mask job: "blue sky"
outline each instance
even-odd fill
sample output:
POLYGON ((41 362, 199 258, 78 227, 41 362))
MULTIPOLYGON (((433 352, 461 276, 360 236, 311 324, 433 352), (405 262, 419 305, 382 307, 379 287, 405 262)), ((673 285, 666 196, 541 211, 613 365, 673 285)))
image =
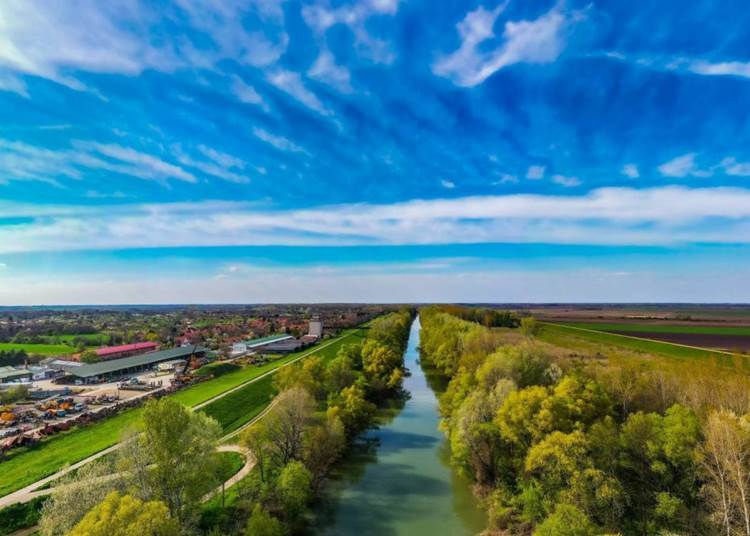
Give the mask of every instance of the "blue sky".
POLYGON ((324 301, 750 301, 750 123, 746 118, 750 105, 750 14, 744 2, 441 1, 407 0, 294 1, 256 0, 97 1, 0 1, 0 304, 324 301))

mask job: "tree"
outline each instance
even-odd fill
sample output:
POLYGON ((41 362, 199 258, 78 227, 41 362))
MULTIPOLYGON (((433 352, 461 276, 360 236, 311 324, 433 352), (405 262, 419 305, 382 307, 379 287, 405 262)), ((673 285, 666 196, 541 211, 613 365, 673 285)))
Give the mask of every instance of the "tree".
POLYGON ((537 334, 538 330, 538 325, 536 319, 532 317, 523 317, 520 322, 520 329, 521 333, 525 338, 529 339, 533 337, 537 334))
POLYGON ((305 430, 311 421, 315 405, 311 395, 304 389, 297 387, 284 391, 278 395, 276 404, 266 417, 268 434, 268 439, 271 445, 271 454, 277 466, 284 466, 293 460, 302 459, 304 436, 305 430))
POLYGON ((574 506, 565 504, 559 504, 554 511, 536 530, 533 536, 593 536, 597 533, 596 528, 584 513, 574 506))
POLYGON ((280 521, 268 513, 260 504, 256 504, 248 521, 245 532, 246 536, 284 536, 285 532, 283 527, 280 521))
POLYGON ((355 384, 347 388, 343 389, 335 403, 329 406, 328 413, 329 416, 338 416, 343 423, 348 437, 353 437, 370 425, 376 406, 367 400, 361 386, 355 384))
POLYGON ((309 470, 300 462, 295 460, 286 465, 281 471, 277 483, 277 490, 282 504, 283 510, 288 517, 293 520, 297 519, 304 511, 307 503, 311 496, 311 488, 312 476, 309 470))
POLYGON ((356 373, 351 358, 347 355, 339 352, 336 358, 330 362, 326 368, 325 375, 325 382, 326 388, 329 393, 338 393, 343 389, 352 385, 356 379, 356 373))
POLYGON ((157 501, 143 502, 128 495, 121 496, 118 492, 112 492, 98 505, 88 512, 69 534, 69 536, 129 536, 135 534, 142 536, 177 536, 179 532, 179 525, 170 515, 168 508, 163 502, 157 501))
POLYGON ((72 471, 59 480, 50 497, 44 504, 41 511, 40 524, 40 532, 45 536, 55 536, 67 534, 86 514, 90 510, 102 501, 116 486, 116 481, 106 478, 111 472, 111 468, 101 461, 95 461, 84 465, 76 471, 72 471))
POLYGON ((184 524, 192 518, 202 497, 218 479, 218 459, 216 445, 222 429, 215 420, 200 412, 192 412, 177 402, 167 398, 156 401, 150 401, 144 406, 142 432, 136 439, 145 456, 137 460, 121 457, 120 466, 129 476, 130 482, 144 485, 148 491, 148 498, 164 501, 173 517, 184 524))
POLYGON ((307 432, 305 437, 303 461, 312 474, 312 488, 315 490, 319 489, 323 479, 332 466, 341 455, 346 445, 346 438, 344 426, 340 419, 336 416, 331 416, 323 423, 313 427, 307 432))
POLYGON ((80 357, 80 361, 87 364, 100 362, 101 360, 97 354, 95 350, 86 350, 81 353, 80 357))
POLYGON ((703 490, 704 495, 711 509, 713 520, 727 536, 734 534, 750 534, 750 426, 746 419, 737 417, 733 412, 717 411, 710 415, 704 427, 705 440, 703 446, 704 455, 702 464, 703 474, 706 480, 703 490))

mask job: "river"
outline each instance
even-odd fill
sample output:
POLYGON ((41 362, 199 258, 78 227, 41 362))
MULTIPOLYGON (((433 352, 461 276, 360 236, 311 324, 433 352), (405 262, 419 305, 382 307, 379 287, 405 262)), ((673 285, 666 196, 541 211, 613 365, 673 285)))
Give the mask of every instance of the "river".
POLYGON ((418 317, 412 325, 404 362, 412 374, 404 380, 404 389, 411 395, 401 409, 378 429, 366 434, 354 451, 337 469, 327 487, 324 502, 317 510, 311 533, 328 535, 385 536, 407 535, 412 536, 473 535, 484 529, 487 520, 471 494, 468 481, 457 474, 450 466, 447 441, 438 428, 439 418, 437 398, 419 362, 419 343, 420 325, 418 317))

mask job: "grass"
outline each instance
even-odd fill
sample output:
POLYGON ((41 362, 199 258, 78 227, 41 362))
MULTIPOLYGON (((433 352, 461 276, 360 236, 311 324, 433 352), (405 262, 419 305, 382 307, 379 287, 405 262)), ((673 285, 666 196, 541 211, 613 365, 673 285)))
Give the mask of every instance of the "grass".
POLYGON ((81 339, 85 340, 87 345, 92 346, 100 346, 108 344, 110 339, 110 336, 104 333, 90 333, 88 334, 82 334, 74 335, 70 334, 62 335, 51 335, 43 337, 46 342, 50 344, 65 344, 72 345, 75 339, 81 339))
POLYGON ((538 336, 541 341, 569 348, 571 342, 575 343, 575 339, 623 348, 635 351, 683 359, 705 359, 709 358, 732 361, 732 356, 725 353, 682 346, 665 342, 636 338, 599 331, 588 330, 571 326, 558 324, 542 323, 542 328, 538 336))
POLYGON ((63 344, 36 344, 14 343, 0 343, 0 351, 15 350, 23 350, 30 354, 36 354, 53 356, 54 355, 68 355, 73 353, 76 351, 73 347, 63 344))
POLYGON ((211 417, 217 420, 225 433, 234 431, 259 414, 270 402, 274 394, 273 375, 269 375, 208 405, 201 410, 211 417))
MULTIPOLYGON (((134 408, 92 425, 73 429, 67 432, 57 434, 31 447, 12 450, 4 461, 0 462, 0 496, 6 495, 33 483, 59 470, 67 464, 75 463, 111 446, 118 442, 124 430, 136 423, 140 417, 142 408, 134 408)), ((189 407, 195 406, 243 383, 258 377, 298 357, 303 353, 297 353, 259 367, 248 367, 190 387, 171 395, 172 398, 189 407)), ((350 341, 364 330, 360 329, 347 330, 334 344, 322 350, 324 357, 336 354, 333 350, 350 341)), ((238 407, 235 416, 222 417, 229 422, 249 421, 252 417, 253 407, 246 408, 238 407)), ((245 390, 252 391, 254 384, 238 390, 239 393, 245 390)))
POLYGON ((559 324, 566 326, 599 331, 612 331, 631 332, 654 333, 678 333, 695 334, 718 335, 739 335, 750 336, 750 327, 722 326, 684 325, 669 325, 646 323, 610 323, 588 322, 566 322, 559 324))

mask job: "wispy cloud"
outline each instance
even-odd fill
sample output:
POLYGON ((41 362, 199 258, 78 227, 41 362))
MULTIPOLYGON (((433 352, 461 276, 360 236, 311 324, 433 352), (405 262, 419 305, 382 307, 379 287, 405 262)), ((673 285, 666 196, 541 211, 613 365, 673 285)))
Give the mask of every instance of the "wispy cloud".
POLYGON ((553 175, 551 179, 553 183, 566 187, 575 187, 581 185, 581 181, 577 177, 571 176, 566 176, 558 174, 553 175))
POLYGON ((259 139, 282 151, 305 153, 304 149, 285 137, 273 134, 266 130, 256 126, 253 130, 254 135, 259 139))
POLYGON ((545 166, 537 165, 533 165, 528 168, 526 175, 526 178, 532 180, 539 180, 543 178, 546 170, 545 166))
POLYGON ((232 92, 238 100, 244 103, 253 104, 259 106, 267 112, 270 108, 261 95, 256 91, 254 87, 247 84, 238 76, 234 75, 232 78, 232 87, 231 85, 232 92))
POLYGON ((634 179, 639 178, 640 174, 639 169, 637 165, 633 163, 629 163, 624 165, 622 169, 622 174, 629 178, 634 179))
POLYGON ((440 183, 443 188, 450 189, 454 189, 456 185, 453 181, 445 179, 442 179, 440 183))
POLYGON ((325 117, 332 114, 323 104, 315 94, 305 86, 300 74, 292 71, 282 69, 278 69, 268 74, 268 81, 274 86, 280 90, 290 95, 305 106, 325 117))
POLYGON ((34 222, 0 228, 0 252, 171 246, 236 245, 272 245, 425 244, 508 242, 599 244, 667 244, 705 242, 728 243, 750 243, 750 190, 737 188, 708 188, 662 187, 648 189, 602 188, 580 196, 561 196, 521 194, 410 201, 386 205, 354 204, 295 210, 267 211, 247 203, 209 201, 198 203, 119 205, 97 207, 75 206, 37 206, 2 204, 0 210, 7 217, 32 217, 34 222))
POLYGON ((532 63, 541 64, 554 62, 566 47, 566 29, 582 17, 579 13, 565 14, 558 5, 535 20, 506 21, 501 42, 493 47, 487 47, 486 42, 495 38, 494 25, 507 6, 507 1, 489 11, 482 6, 468 13, 456 27, 461 38, 461 46, 451 54, 441 57, 433 66, 433 72, 437 75, 449 78, 457 85, 468 87, 476 86, 501 69, 519 63, 532 63))
POLYGON ((355 37, 355 45, 360 54, 375 62, 388 64, 394 60, 395 54, 389 44, 383 40, 372 36, 366 27, 366 23, 369 18, 375 16, 391 16, 397 14, 400 0, 355 0, 354 2, 336 7, 331 7, 329 3, 318 0, 303 7, 302 14, 306 23, 320 39, 324 38, 327 31, 335 26, 340 25, 348 27, 355 37))
POLYGON ((689 153, 675 158, 659 166, 658 169, 661 174, 668 177, 676 177, 681 178, 689 176, 698 177, 707 177, 713 175, 712 171, 700 168, 696 162, 696 153, 689 153))
POLYGON ((182 147, 178 146, 174 147, 173 151, 178 162, 188 168, 194 168, 208 175, 220 178, 227 181, 239 184, 245 184, 250 182, 250 179, 246 176, 237 172, 245 167, 244 162, 230 155, 216 151, 201 144, 197 149, 201 154, 209 159, 209 161, 198 160, 186 153, 182 147))
POLYGON ((350 74, 348 69, 337 64, 333 55, 329 49, 322 49, 314 63, 307 73, 309 77, 329 85, 344 93, 352 93, 350 74))

